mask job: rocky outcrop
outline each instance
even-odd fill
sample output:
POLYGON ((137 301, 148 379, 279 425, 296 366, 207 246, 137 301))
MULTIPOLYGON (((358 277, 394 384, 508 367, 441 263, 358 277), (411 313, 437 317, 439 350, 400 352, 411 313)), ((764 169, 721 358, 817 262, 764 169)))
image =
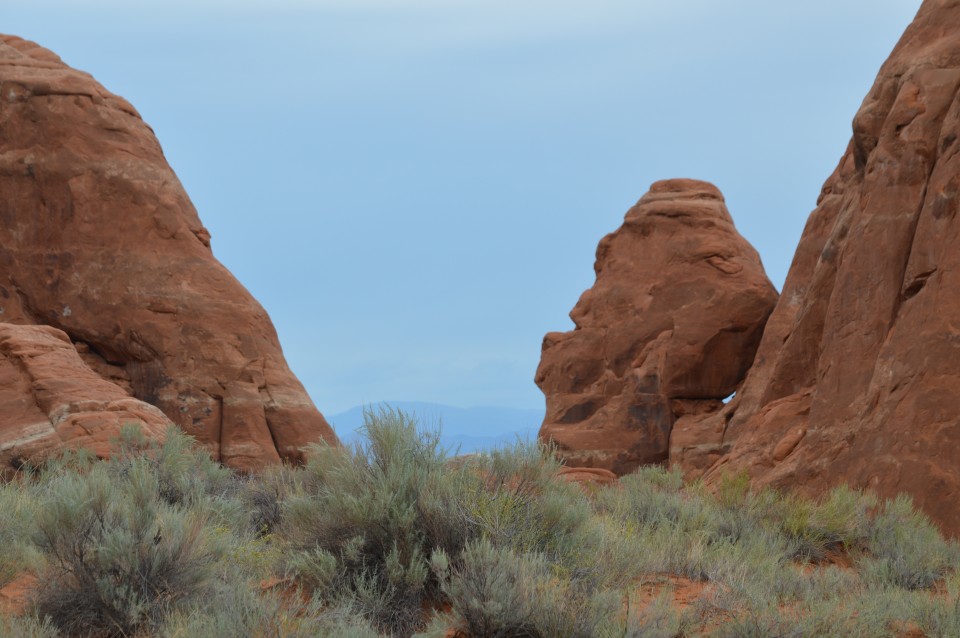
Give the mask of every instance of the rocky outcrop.
POLYGON ((153 133, 130 104, 105 90, 87 74, 68 68, 54 53, 15 37, 0 37, 0 321, 51 326, 67 333, 91 369, 137 398, 159 407, 169 418, 210 448, 215 457, 234 467, 253 468, 282 459, 299 460, 306 445, 324 439, 333 443, 336 437, 285 363, 274 329, 265 311, 212 255, 209 234, 165 158, 153 133))
POLYGON ((707 476, 746 470, 757 483, 819 492, 840 482, 878 491, 883 497, 906 491, 951 534, 960 533, 960 511, 954 501, 960 489, 960 225, 957 214, 960 198, 960 9, 955 1, 926 0, 883 68, 853 123, 853 138, 835 173, 828 179, 806 227, 777 308, 768 323, 758 354, 737 402, 714 419, 714 449, 727 454, 707 476))
POLYGON ((118 438, 122 428, 127 425, 137 426, 146 437, 162 441, 172 424, 158 408, 130 396, 125 390, 103 379, 85 365, 66 334, 48 326, 22 326, 0 323, 0 473, 6 474, 16 470, 27 460, 35 462, 49 454, 65 448, 85 448, 100 456, 109 455, 112 441, 118 438))
POLYGON ((577 329, 564 333, 546 334, 536 381, 546 397, 547 411, 539 437, 553 441, 570 465, 608 469, 622 475, 641 464, 666 461, 674 420, 716 412, 741 381, 753 359, 765 323, 778 297, 766 276, 756 251, 738 234, 719 190, 711 184, 690 180, 672 180, 655 183, 647 194, 626 214, 622 228, 600 240, 595 264, 596 284, 583 294, 570 315, 577 329))

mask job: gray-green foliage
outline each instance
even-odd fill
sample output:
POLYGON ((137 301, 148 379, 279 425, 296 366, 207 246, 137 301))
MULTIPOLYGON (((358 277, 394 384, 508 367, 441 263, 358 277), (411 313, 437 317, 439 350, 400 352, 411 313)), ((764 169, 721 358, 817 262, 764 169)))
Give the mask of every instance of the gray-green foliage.
POLYGON ((486 454, 449 459, 436 432, 418 431, 415 419, 390 409, 366 415, 366 442, 351 448, 315 447, 305 468, 276 467, 258 476, 238 476, 219 466, 182 434, 171 432, 163 446, 149 442, 130 429, 124 432, 114 459, 99 462, 84 452, 69 453, 27 473, 17 484, 0 485, 0 584, 26 568, 42 576, 36 606, 23 619, 0 619, 0 636, 94 635, 320 637, 332 638, 392 636, 440 638, 453 626, 473 637, 581 638, 713 636, 893 636, 904 626, 917 626, 928 636, 960 636, 958 550, 904 497, 880 504, 872 497, 841 486, 816 501, 751 487, 746 475, 726 477, 713 489, 660 467, 642 468, 611 489, 585 490, 555 479, 559 466, 548 449, 523 443, 486 454), (657 582, 685 577, 699 582, 704 591, 688 610, 676 609, 667 590, 650 605, 631 607, 640 580, 651 574, 657 582), (853 569, 830 565, 831 560, 853 561, 853 569))
POLYGON ((448 559, 443 554, 434 556, 433 567, 441 576, 444 591, 461 625, 470 635, 497 638, 541 637, 574 638, 622 635, 622 624, 619 613, 623 602, 619 591, 603 588, 565 574, 542 553, 518 551, 506 546, 496 546, 486 537, 469 543, 462 553, 456 567, 450 568, 448 559))
POLYGON ((181 603, 204 595, 216 578, 215 564, 223 558, 227 548, 204 522, 204 513, 194 500, 194 508, 179 507, 182 494, 171 503, 167 489, 177 485, 174 468, 168 473, 159 470, 160 462, 143 454, 108 463, 96 463, 83 472, 56 470, 45 476, 36 492, 39 499, 35 515, 33 541, 49 562, 39 597, 38 611, 68 633, 96 630, 110 635, 127 635, 159 623, 164 614, 181 603))
POLYGON ((31 492, 26 486, 15 483, 5 484, 0 483, 0 556, 0 587, 4 586, 20 572, 38 564, 38 556, 28 541, 33 516, 34 502, 31 492))
POLYGON ((415 420, 397 411, 384 409, 378 414, 367 413, 365 429, 368 441, 348 451, 324 446, 315 448, 304 473, 303 491, 288 498, 284 506, 285 532, 292 546, 289 565, 325 599, 354 606, 384 631, 407 634, 421 623, 421 605, 438 590, 427 565, 428 553, 433 547, 457 554, 469 538, 454 503, 459 485, 456 475, 467 471, 449 469, 437 433, 417 433, 415 420))
MULTIPOLYGON (((328 601, 358 610, 384 632, 406 635, 423 625, 422 605, 455 597, 464 607, 454 604, 454 617, 476 613, 459 594, 465 591, 468 574, 474 584, 485 582, 483 571, 492 568, 494 555, 503 565, 515 559, 525 575, 533 563, 549 571, 550 576, 524 577, 515 586, 535 582, 540 589, 535 599, 537 605, 580 610, 575 622, 590 623, 601 600, 608 601, 633 574, 625 562, 634 554, 623 544, 623 533, 593 516, 589 502, 578 488, 556 481, 557 465, 548 451, 529 443, 451 462, 440 448, 437 433, 417 431, 415 420, 399 412, 388 409, 366 415, 365 432, 369 441, 348 451, 323 447, 316 449, 304 473, 302 492, 286 499, 284 533, 293 546, 288 565, 328 601), (430 564, 443 556, 451 579, 445 581, 430 564)), ((540 624, 556 621, 557 613, 544 614, 540 624)), ((568 635, 557 627, 543 635, 568 635)))
POLYGON ((329 608, 316 599, 303 600, 298 597, 234 586, 226 588, 216 599, 217 605, 196 605, 168 618, 159 632, 158 638, 235 638, 249 636, 261 638, 379 638, 380 634, 371 628, 368 623, 351 610, 342 608, 329 608))
POLYGON ((907 589, 922 589, 929 588, 955 568, 960 558, 956 544, 944 540, 936 528, 923 513, 915 509, 909 496, 902 495, 885 503, 870 525, 869 550, 860 562, 860 568, 870 581, 883 585, 891 585, 907 589))
POLYGON ((60 635, 52 621, 48 617, 42 620, 32 615, 28 615, 23 617, 4 617, 0 616, 0 638, 56 638, 60 635))

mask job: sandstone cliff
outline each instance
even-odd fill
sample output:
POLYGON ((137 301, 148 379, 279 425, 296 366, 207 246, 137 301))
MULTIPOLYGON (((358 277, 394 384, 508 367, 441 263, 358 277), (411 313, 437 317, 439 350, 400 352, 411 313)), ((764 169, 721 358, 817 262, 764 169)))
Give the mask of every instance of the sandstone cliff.
MULTIPOLYGON (((336 437, 285 362, 274 329, 265 311, 212 255, 209 234, 165 158, 153 132, 129 103, 105 90, 91 76, 67 67, 54 53, 14 36, 0 36, 0 322, 51 326, 67 334, 88 367, 129 395, 160 408, 166 416, 210 448, 215 457, 234 467, 253 468, 282 459, 298 460, 306 444, 336 437)), ((0 410, 0 431, 7 432, 6 413, 0 410)), ((0 449, 8 449, 11 442, 0 435, 0 449)))
POLYGON ((546 335, 536 381, 547 397, 547 414, 539 436, 555 442, 570 465, 604 468, 623 474, 642 464, 666 461, 672 428, 677 417, 701 417, 722 408, 721 400, 733 393, 751 363, 766 320, 778 296, 765 274, 756 251, 737 233, 719 190, 711 184, 689 180, 671 180, 656 183, 626 215, 622 228, 600 240, 595 266, 596 284, 584 293, 570 314, 576 330, 546 335))
POLYGON ((745 469, 760 483, 817 492, 839 482, 871 488, 886 496, 906 491, 950 533, 960 533, 960 511, 954 501, 960 487, 960 223, 957 219, 960 165, 960 4, 947 0, 926 0, 885 64, 853 122, 853 138, 833 175, 828 179, 806 227, 787 280, 737 404, 729 407, 717 425, 724 433, 714 444, 728 455, 709 474, 745 469))
MULTIPOLYGON (((648 365, 647 344, 671 322, 699 321, 702 332, 682 348, 661 348, 660 370, 687 369, 684 347, 697 352, 733 313, 731 304, 712 305, 703 291, 691 294, 688 307, 671 302, 689 288, 689 280, 672 269, 680 261, 666 254, 667 248, 637 244, 628 250, 642 267, 620 278, 618 286, 599 285, 603 272, 598 258, 598 283, 573 314, 579 328, 586 310, 599 303, 610 308, 588 328, 561 337, 548 335, 539 381, 547 394, 548 420, 542 433, 575 450, 568 456, 581 461, 602 447, 604 458, 627 458, 637 462, 669 461, 692 475, 705 474, 708 479, 745 470, 756 483, 818 494, 840 482, 873 490, 886 498, 905 491, 949 533, 960 534, 960 512, 953 500, 960 491, 960 268, 960 203, 960 4, 951 0, 926 0, 884 66, 853 122, 853 137, 835 172, 827 181, 806 226, 780 299, 766 324, 759 347, 748 339, 727 353, 731 381, 746 370, 738 363, 754 361, 735 398, 718 411, 694 409, 692 414, 669 413, 664 399, 695 395, 701 385, 675 392, 663 373, 658 375, 661 400, 650 402, 648 384, 620 374, 622 370, 642 370, 648 365), (608 335, 628 335, 624 346, 610 347, 608 335), (564 340, 581 344, 558 357, 564 340), (641 406, 632 412, 606 405, 641 406)), ((661 238, 675 244, 702 242, 686 228, 683 234, 661 238)))

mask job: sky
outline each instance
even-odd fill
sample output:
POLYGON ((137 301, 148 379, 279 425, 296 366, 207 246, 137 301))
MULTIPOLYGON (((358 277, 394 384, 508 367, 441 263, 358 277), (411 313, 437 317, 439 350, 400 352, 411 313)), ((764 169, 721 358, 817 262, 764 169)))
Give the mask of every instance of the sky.
POLYGON ((567 315, 592 280, 597 241, 622 223, 624 214, 655 180, 689 176, 718 184, 739 230, 758 249, 771 280, 780 289, 808 214, 849 140, 851 120, 886 57, 920 5, 920 0, 550 0, 1 0, 0 30, 37 41, 133 103, 151 126, 211 234, 214 253, 261 302, 275 323, 288 361, 322 412, 331 414, 381 400, 427 401, 458 406, 543 407, 543 397, 533 382, 544 333, 573 328, 567 315))

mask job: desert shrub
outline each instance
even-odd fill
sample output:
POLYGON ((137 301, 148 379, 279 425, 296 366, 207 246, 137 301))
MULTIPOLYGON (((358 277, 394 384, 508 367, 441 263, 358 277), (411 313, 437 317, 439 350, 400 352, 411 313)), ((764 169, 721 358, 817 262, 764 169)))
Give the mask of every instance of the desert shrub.
POLYGON ((435 432, 417 432, 415 420, 398 411, 386 408, 365 414, 366 441, 348 450, 323 446, 315 448, 303 476, 303 491, 288 498, 284 506, 285 534, 292 547, 290 567, 325 599, 345 601, 362 611, 382 631, 407 634, 419 625, 423 601, 437 592, 437 583, 431 577, 427 563, 428 553, 436 547, 456 556, 468 539, 469 532, 453 504, 466 470, 450 468, 435 432))
POLYGON ((886 501, 871 523, 867 543, 868 554, 861 559, 858 566, 866 579, 874 584, 900 587, 908 590, 929 588, 955 568, 959 559, 957 545, 944 539, 926 515, 914 508, 912 498, 903 494, 892 500, 886 501))
POLYGON ((636 473, 620 478, 620 490, 606 490, 597 497, 597 509, 629 520, 634 524, 688 531, 702 530, 706 527, 705 514, 699 493, 683 489, 682 476, 676 471, 668 471, 660 466, 642 467, 636 473))
POLYGON ((443 583, 429 566, 431 556, 446 556, 454 573, 484 545, 509 557, 536 556, 550 566, 552 579, 558 584, 541 592, 540 601, 548 600, 544 592, 593 609, 608 588, 620 586, 633 575, 621 525, 595 517, 582 490, 554 478, 559 468, 549 451, 528 442, 451 462, 440 448, 437 432, 418 432, 415 420, 398 411, 387 409, 365 415, 366 441, 346 450, 323 447, 315 449, 296 492, 284 501, 282 535, 291 546, 288 568, 326 600, 359 611, 381 631, 405 636, 422 626, 424 605, 439 603, 457 589, 443 583))
POLYGON ((677 638, 688 635, 694 624, 688 614, 680 611, 673 605, 672 596, 668 593, 664 593, 652 602, 641 613, 634 613, 628 608, 625 621, 626 625, 622 634, 623 638, 677 638))
POLYGON ((926 638, 954 638, 960 635, 960 596, 956 591, 952 591, 943 597, 933 597, 923 594, 911 596, 907 602, 909 618, 913 620, 926 638))
POLYGON ((233 472, 212 460, 208 451, 196 445, 196 441, 175 427, 168 430, 162 444, 145 437, 137 426, 126 426, 121 429, 119 439, 115 443, 116 451, 108 466, 122 478, 131 464, 146 464, 156 479, 157 493, 160 499, 171 505, 194 506, 209 497, 226 496, 236 490, 233 472))
POLYGON ((184 609, 168 618, 158 634, 158 638, 234 638, 254 635, 258 638, 381 638, 379 634, 354 612, 343 608, 328 608, 318 600, 303 597, 300 592, 261 592, 249 586, 225 585, 223 590, 216 595, 217 605, 200 604, 184 609))
POLYGON ((42 620, 35 616, 13 617, 8 617, 0 616, 0 638, 56 638, 60 635, 50 619, 46 618, 42 620))
POLYGON ((174 507, 161 498, 161 481, 151 460, 132 458, 125 460, 119 477, 110 463, 95 464, 85 474, 57 471, 43 479, 41 497, 35 516, 33 541, 49 563, 49 571, 41 581, 38 604, 40 616, 50 616, 55 625, 69 633, 83 632, 110 635, 130 635, 143 628, 159 624, 162 614, 182 601, 203 596, 215 577, 214 565, 224 556, 224 549, 204 523, 202 513, 174 507))
POLYGON ((873 497, 853 490, 845 485, 834 489, 824 498, 819 501, 813 501, 792 495, 784 496, 779 504, 777 520, 781 531, 791 544, 791 558, 819 561, 826 557, 828 553, 844 549, 856 548, 866 542, 870 522, 868 512, 876 504, 873 497))
POLYGON ((0 553, 0 588, 8 583, 18 574, 27 569, 35 569, 39 561, 36 553, 27 541, 33 514, 33 499, 28 486, 15 483, 5 484, 0 484, 0 545, 3 549, 0 553))
POLYGON ((449 558, 442 552, 437 552, 431 561, 434 570, 442 579, 444 590, 466 629, 471 635, 486 636, 493 638, 509 638, 534 635, 534 616, 540 582, 548 578, 549 572, 546 561, 535 555, 519 555, 509 548, 496 548, 488 539, 482 539, 465 547, 458 566, 450 573, 449 558))
POLYGON ((243 477, 238 497, 249 520, 249 528, 260 536, 265 536, 279 531, 283 520, 283 505, 288 496, 298 491, 298 473, 286 464, 265 469, 260 475, 243 477))
POLYGON ((467 471, 461 479, 460 497, 456 504, 471 535, 484 535, 497 545, 532 551, 560 542, 566 531, 576 526, 591 514, 588 507, 583 507, 578 494, 564 489, 554 478, 560 466, 550 455, 534 444, 518 443, 513 446, 495 450, 486 455, 469 459, 463 464, 467 471))
POLYGON ((619 613, 622 601, 618 592, 586 587, 576 580, 558 577, 551 562, 542 554, 516 551, 508 547, 497 547, 485 537, 467 544, 456 567, 451 569, 449 559, 442 553, 434 554, 432 567, 438 574, 460 625, 469 635, 496 638, 544 637, 575 638, 607 635, 620 628, 619 613))

